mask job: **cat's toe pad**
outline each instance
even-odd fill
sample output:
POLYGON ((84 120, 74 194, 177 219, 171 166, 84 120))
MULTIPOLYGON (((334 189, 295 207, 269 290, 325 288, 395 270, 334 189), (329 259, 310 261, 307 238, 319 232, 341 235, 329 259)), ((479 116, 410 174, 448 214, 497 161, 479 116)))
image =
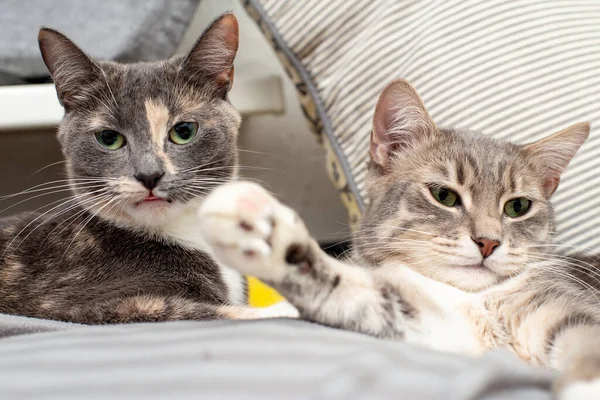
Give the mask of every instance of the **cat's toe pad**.
POLYGON ((283 268, 286 250, 294 240, 306 240, 307 235, 303 225, 292 210, 282 205, 265 190, 256 184, 245 182, 236 182, 217 188, 205 201, 199 211, 200 228, 212 251, 213 255, 223 262, 243 273, 267 279, 275 277, 278 273, 278 267, 283 268))

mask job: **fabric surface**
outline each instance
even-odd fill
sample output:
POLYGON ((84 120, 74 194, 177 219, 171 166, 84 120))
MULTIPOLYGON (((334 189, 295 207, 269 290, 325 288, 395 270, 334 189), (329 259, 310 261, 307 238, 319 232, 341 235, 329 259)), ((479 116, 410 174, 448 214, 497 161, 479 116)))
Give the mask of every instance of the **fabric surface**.
POLYGON ((73 327, 82 326, 80 325, 34 318, 30 318, 8 315, 4 314, 0 314, 0 338, 23 334, 35 333, 59 330, 69 329, 73 327))
POLYGON ((479 359, 470 359, 413 347, 397 342, 378 340, 370 337, 293 320, 264 320, 260 321, 233 321, 185 322, 87 327, 72 325, 69 330, 16 336, 0 340, 0 398, 25 400, 34 399, 149 399, 351 399, 464 400, 488 399, 535 400, 550 399, 549 391, 552 375, 526 366, 505 352, 493 352, 479 359))
POLYGON ((55 0, 51 1, 39 0, 2 0, 0 16, 0 73, 0 84, 12 84, 32 78, 49 76, 38 51, 37 34, 40 27, 45 26, 59 30, 77 43, 83 49, 97 59, 123 61, 157 60, 170 57, 176 49, 200 0, 180 0, 176 1, 160 0, 106 0, 99 2, 93 2, 74 0, 55 0))
POLYGON ((564 244, 564 249, 597 249, 600 242, 600 187, 596 178, 600 162, 600 2, 593 0, 531 0, 517 1, 491 0, 305 0, 297 3, 274 0, 245 0, 246 8, 272 43, 296 86, 307 117, 328 152, 328 170, 349 211, 351 225, 356 224, 365 206, 364 182, 372 115, 378 95, 388 82, 396 78, 406 78, 417 88, 437 125, 444 127, 465 128, 517 143, 523 143, 539 139, 577 122, 589 121, 593 124, 590 138, 570 165, 554 198, 558 227, 556 240, 564 244))

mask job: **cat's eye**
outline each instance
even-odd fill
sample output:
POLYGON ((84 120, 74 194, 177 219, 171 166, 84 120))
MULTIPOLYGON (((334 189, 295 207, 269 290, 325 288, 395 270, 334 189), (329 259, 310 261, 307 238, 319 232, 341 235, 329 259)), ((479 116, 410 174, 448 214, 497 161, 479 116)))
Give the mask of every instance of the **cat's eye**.
POLYGON ((173 143, 181 145, 188 143, 195 137, 198 131, 198 123, 194 122, 180 122, 173 127, 169 132, 169 138, 173 143))
POLYGON ((115 150, 120 148, 124 146, 126 142, 125 137, 121 134, 113 130, 103 130, 95 133, 95 137, 99 144, 106 148, 111 150, 115 150))
POLYGON ((519 217, 526 214, 529 210, 531 206, 531 201, 526 198, 522 197, 520 198, 512 199, 505 203, 504 207, 504 211, 506 215, 512 218, 519 217))
POLYGON ((433 197, 440 203, 448 207, 452 207, 457 206, 461 204, 459 195, 453 191, 447 188, 441 187, 430 187, 430 191, 433 197))

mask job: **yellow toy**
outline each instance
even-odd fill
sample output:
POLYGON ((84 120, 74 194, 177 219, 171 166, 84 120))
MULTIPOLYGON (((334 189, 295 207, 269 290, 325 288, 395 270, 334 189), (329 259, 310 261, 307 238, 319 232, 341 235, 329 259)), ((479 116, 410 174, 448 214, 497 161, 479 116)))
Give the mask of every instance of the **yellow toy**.
POLYGON ((248 291, 248 304, 252 307, 260 308, 264 307, 268 307, 285 300, 278 292, 255 277, 247 277, 248 291))

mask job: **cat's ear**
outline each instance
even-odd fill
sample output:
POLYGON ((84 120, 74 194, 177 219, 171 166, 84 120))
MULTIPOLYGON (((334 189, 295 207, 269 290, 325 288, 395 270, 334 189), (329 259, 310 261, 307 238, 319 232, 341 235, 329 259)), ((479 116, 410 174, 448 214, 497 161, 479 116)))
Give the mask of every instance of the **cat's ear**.
POLYGON ((52 77, 55 84, 59 100, 67 110, 82 99, 82 95, 86 87, 89 87, 90 83, 99 78, 102 73, 96 63, 64 35, 52 29, 47 28, 43 28, 39 31, 38 38, 39 46, 42 57, 52 77))
POLYGON ((236 17, 230 13, 226 13, 215 20, 203 33, 184 60, 181 68, 186 72, 189 77, 197 78, 200 83, 204 85, 208 82, 214 90, 217 96, 226 97, 227 93, 231 88, 233 83, 234 68, 233 63, 237 52, 239 40, 239 29, 236 17))
POLYGON ((554 193, 558 186, 560 181, 560 177, 575 154, 588 137, 590 129, 590 123, 578 123, 567 128, 552 135, 530 144, 523 146, 523 148, 529 156, 534 158, 540 164, 543 169, 545 174, 544 183, 544 189, 548 197, 554 193))
POLYGON ((396 80, 387 85, 379 97, 375 110, 370 142, 370 152, 372 160, 384 168, 390 160, 394 152, 402 151, 407 149, 435 134, 436 130, 435 124, 427 111, 423 102, 414 88, 406 80, 396 80))

